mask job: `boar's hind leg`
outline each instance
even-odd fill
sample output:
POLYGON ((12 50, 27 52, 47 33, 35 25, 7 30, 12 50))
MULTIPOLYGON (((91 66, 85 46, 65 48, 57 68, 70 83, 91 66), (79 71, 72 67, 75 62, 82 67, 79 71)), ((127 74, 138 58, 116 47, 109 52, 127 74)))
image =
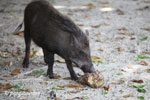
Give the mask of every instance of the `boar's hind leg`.
POLYGON ((43 49, 44 57, 45 62, 49 65, 48 66, 47 74, 49 77, 50 78, 54 78, 53 71, 54 57, 54 53, 47 51, 49 50, 43 49))
POLYGON ((73 80, 77 80, 78 78, 75 72, 74 71, 72 66, 72 62, 69 60, 67 60, 65 59, 67 66, 68 69, 70 73, 71 77, 73 80))
POLYGON ((25 29, 24 36, 26 49, 25 50, 26 54, 25 52, 25 57, 23 63, 23 67, 26 68, 29 66, 29 57, 30 51, 31 39, 29 30, 25 27, 25 29))

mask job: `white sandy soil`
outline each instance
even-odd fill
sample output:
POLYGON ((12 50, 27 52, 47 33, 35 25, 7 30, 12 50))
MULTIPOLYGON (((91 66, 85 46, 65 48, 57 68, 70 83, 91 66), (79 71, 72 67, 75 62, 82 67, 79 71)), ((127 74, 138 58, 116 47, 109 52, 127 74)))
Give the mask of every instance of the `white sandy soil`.
MULTIPOLYGON (((0 67, 0 83, 10 83, 11 85, 15 85, 22 84, 20 88, 12 88, 7 90, 0 94, 0 100, 50 100, 50 93, 53 89, 56 94, 57 98, 60 98, 60 100, 64 100, 68 99, 73 100, 139 100, 137 96, 143 96, 145 100, 150 100, 150 36, 150 0, 56 0, 50 1, 60 12, 68 16, 85 32, 86 28, 89 32, 89 36, 91 51, 91 56, 96 56, 103 59, 101 59, 103 63, 93 62, 95 69, 99 71, 104 75, 104 80, 105 82, 102 88, 94 89, 89 87, 79 88, 80 89, 66 87, 62 90, 58 90, 53 88, 59 88, 58 85, 75 84, 80 84, 70 79, 67 80, 63 78, 70 77, 67 67, 64 63, 55 62, 54 69, 54 73, 62 77, 58 79, 53 79, 49 80, 44 74, 39 77, 35 77, 32 71, 43 69, 46 73, 47 67, 44 62, 43 57, 42 50, 33 43, 32 44, 32 50, 37 52, 35 56, 30 59, 30 67, 26 69, 22 68, 22 64, 24 53, 24 48, 25 48, 23 36, 13 35, 12 33, 17 26, 22 22, 23 18, 24 9, 31 0, 0 0, 0 67), (141 93, 137 91, 137 88, 134 88, 133 85, 145 85, 142 89, 146 89, 146 93, 141 93), (22 72, 14 76, 8 77, 3 76, 8 75, 16 68, 22 72), (143 83, 136 83, 131 80, 143 80, 143 83), (139 58, 138 55, 143 56, 148 57, 144 59, 139 58), (78 91, 77 93, 70 93, 70 91, 78 91), (12 55, 17 51, 17 56, 12 55), (32 90, 31 92, 27 91, 20 91, 23 90, 32 90), (41 82, 45 82, 47 84, 42 84, 41 82), (140 62, 143 61, 144 65, 140 62), (122 28, 122 31, 118 30, 122 28)), ((83 74, 82 71, 77 68, 74 68, 77 73, 83 74)), ((59 58, 57 55, 56 60, 59 58)))

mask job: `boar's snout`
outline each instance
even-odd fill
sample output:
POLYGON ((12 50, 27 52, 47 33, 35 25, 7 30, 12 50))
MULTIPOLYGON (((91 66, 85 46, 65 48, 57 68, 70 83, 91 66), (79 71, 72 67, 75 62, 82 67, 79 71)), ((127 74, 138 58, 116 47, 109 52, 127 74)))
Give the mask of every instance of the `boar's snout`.
POLYGON ((94 70, 93 63, 92 65, 88 66, 90 65, 83 65, 81 68, 84 73, 96 73, 95 68, 94 70))

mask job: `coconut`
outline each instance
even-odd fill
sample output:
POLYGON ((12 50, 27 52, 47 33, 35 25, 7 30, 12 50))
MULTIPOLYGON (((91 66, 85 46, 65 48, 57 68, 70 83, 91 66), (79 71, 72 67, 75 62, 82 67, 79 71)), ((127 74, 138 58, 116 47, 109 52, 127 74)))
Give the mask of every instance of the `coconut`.
POLYGON ((79 78, 77 81, 82 84, 85 84, 93 88, 98 88, 102 86, 104 82, 104 78, 102 74, 101 73, 97 71, 95 75, 95 73, 86 73, 80 77, 79 78))

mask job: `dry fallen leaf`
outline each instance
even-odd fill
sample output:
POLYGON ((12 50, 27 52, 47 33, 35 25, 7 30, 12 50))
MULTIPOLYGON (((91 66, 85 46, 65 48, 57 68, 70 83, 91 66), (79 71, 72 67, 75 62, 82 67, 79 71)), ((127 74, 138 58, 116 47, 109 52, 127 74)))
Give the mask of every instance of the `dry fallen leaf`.
POLYGON ((131 37, 130 40, 135 40, 136 38, 135 37, 131 37))
POLYGON ((110 25, 106 23, 104 23, 100 25, 104 26, 110 26, 110 25))
POLYGON ((145 7, 137 9, 138 10, 142 10, 149 9, 149 6, 145 6, 145 7))
POLYGON ((68 84, 66 85, 58 85, 59 88, 69 87, 70 88, 83 88, 87 86, 83 85, 73 84, 68 84))
POLYGON ((128 30, 124 27, 123 27, 118 30, 120 31, 124 31, 128 30))
POLYGON ((146 66, 148 65, 145 61, 141 61, 140 64, 146 66))
POLYGON ((47 85, 48 85, 48 82, 40 82, 40 84, 47 85))
POLYGON ((119 15, 124 15, 124 13, 121 9, 117 9, 116 11, 118 14, 119 15))
POLYGON ((79 26, 85 26, 82 24, 76 24, 79 26))
POLYGON ((0 80, 5 80, 2 78, 0 78, 0 80))
POLYGON ((116 82, 112 82, 112 84, 119 84, 116 82))
POLYGON ((148 51, 144 51, 141 53, 146 54, 150 54, 150 50, 148 53, 148 51))
POLYGON ((24 91, 30 93, 33 92, 32 90, 28 89, 27 89, 24 91))
POLYGON ((13 86, 9 83, 5 83, 7 84, 3 84, 4 89, 9 89, 13 86))
POLYGON ((134 67, 132 66, 129 65, 128 67, 127 65, 128 69, 132 69, 134 67))
POLYGON ((123 40, 125 38, 123 37, 116 37, 115 39, 116 41, 123 40))
POLYGON ((102 2, 102 4, 109 4, 109 2, 102 2))
POLYGON ((0 94, 3 93, 4 89, 2 88, 0 88, 0 94))
POLYGON ((68 100, 76 100, 73 98, 69 99, 65 99, 68 100))
POLYGON ((92 28, 98 28, 102 25, 100 24, 96 25, 91 25, 92 28))
POLYGON ((72 78, 70 77, 66 77, 62 79, 69 80, 72 78))
POLYGON ((12 77, 12 75, 8 74, 9 75, 5 75, 2 77, 12 77))
POLYGON ((63 88, 66 86, 64 85, 59 85, 56 87, 63 88))
POLYGON ((3 85, 1 82, 0 84, 1 88, 3 85))
POLYGON ((133 79, 132 82, 139 83, 143 83, 143 80, 137 80, 133 79))
POLYGON ((24 59, 24 56, 18 56, 18 58, 24 59))
POLYGON ((126 31, 127 29, 123 27, 124 28, 120 28, 119 30, 121 34, 131 36, 134 34, 132 33, 127 33, 126 31))
POLYGON ((148 73, 150 73, 150 69, 146 69, 148 73))
POLYGON ((86 86, 84 85, 72 84, 63 85, 66 87, 73 88, 84 88, 86 86))
POLYGON ((54 100, 61 100, 61 98, 56 98, 55 96, 54 100))
POLYGON ((70 99, 65 99, 68 100, 84 100, 88 98, 87 96, 83 96, 79 97, 75 97, 70 99))
POLYGON ((124 51, 124 49, 122 49, 119 47, 116 48, 116 49, 121 52, 122 51, 124 51))
POLYGON ((13 86, 9 83, 4 84, 0 83, 0 86, 3 88, 0 88, 0 93, 2 93, 6 90, 12 88, 13 86))
POLYGON ((92 60, 96 62, 100 62, 104 61, 104 58, 100 58, 96 56, 92 56, 92 60))
POLYGON ((0 83, 0 86, 3 87, 3 85, 4 84, 0 83))
POLYGON ((104 49, 102 48, 98 49, 101 51, 104 51, 104 49))
POLYGON ((54 75, 54 79, 60 79, 62 77, 59 75, 54 75))
POLYGON ((0 52, 0 56, 4 58, 8 58, 9 57, 9 53, 7 52, 0 52))
POLYGON ((77 93, 81 91, 79 90, 74 90, 70 91, 67 91, 67 93, 77 93))
POLYGON ((29 56, 30 56, 31 59, 35 54, 37 52, 31 52, 29 56))
POLYGON ((92 28, 99 28, 101 26, 111 26, 109 24, 105 23, 101 24, 95 25, 91 25, 92 28))
POLYGON ((99 31, 97 34, 96 32, 96 36, 100 36, 101 34, 99 31))
POLYGON ((94 7, 95 6, 91 3, 88 4, 84 6, 86 6, 90 8, 90 9, 94 7))
POLYGON ((135 74, 141 74, 138 72, 132 72, 135 74))
POLYGON ((4 63, 8 66, 12 66, 13 64, 13 62, 9 61, 11 62, 8 62, 4 63))
POLYGON ((24 33, 22 32, 18 32, 17 35, 19 36, 23 36, 24 33))
POLYGON ((21 50, 19 49, 15 51, 13 51, 12 55, 15 57, 21 54, 21 50))
POLYGON ((121 78, 120 81, 121 85, 123 83, 125 83, 126 79, 127 78, 121 78))
POLYGON ((17 75, 21 73, 20 70, 21 69, 16 69, 12 71, 11 75, 17 75))
POLYGON ((103 86, 104 90, 108 91, 112 89, 110 86, 103 86))
POLYGON ((119 31, 122 33, 120 34, 127 35, 127 32, 123 31, 119 31))
POLYGON ((122 97, 125 98, 132 97, 134 95, 130 94, 127 94, 122 97))
POLYGON ((145 30, 150 32, 150 28, 144 28, 145 30))
POLYGON ((147 31, 150 31, 150 28, 141 28, 147 31))

